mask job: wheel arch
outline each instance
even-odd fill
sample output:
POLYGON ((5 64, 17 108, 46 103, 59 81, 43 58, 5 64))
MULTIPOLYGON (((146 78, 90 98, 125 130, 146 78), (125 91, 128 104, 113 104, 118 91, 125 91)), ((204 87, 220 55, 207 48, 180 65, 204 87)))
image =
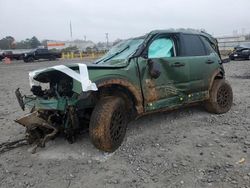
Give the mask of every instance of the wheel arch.
POLYGON ((218 70, 215 70, 209 80, 209 92, 212 87, 214 80, 219 79, 224 79, 224 71, 220 69, 216 69, 218 70))
POLYGON ((130 103, 132 98, 132 104, 137 114, 140 114, 144 112, 142 96, 141 89, 135 86, 130 82, 124 79, 116 78, 113 79, 110 79, 100 80, 96 82, 98 88, 98 92, 100 96, 119 96, 124 98, 126 103, 130 103))

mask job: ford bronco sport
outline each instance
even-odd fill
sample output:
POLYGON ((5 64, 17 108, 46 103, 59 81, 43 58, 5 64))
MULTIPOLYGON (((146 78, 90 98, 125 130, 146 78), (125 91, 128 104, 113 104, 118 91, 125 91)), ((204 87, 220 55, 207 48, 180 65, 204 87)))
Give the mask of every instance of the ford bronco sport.
POLYGON ((203 104, 210 113, 220 114, 229 111, 233 100, 233 95, 231 87, 225 79, 225 74, 217 44, 217 40, 207 33, 187 30, 158 30, 141 37, 125 40, 116 45, 105 55, 94 63, 90 64, 78 64, 66 66, 62 65, 34 71, 29 74, 32 95, 22 96, 18 88, 15 92, 21 108, 30 107, 31 113, 15 121, 26 127, 27 138, 30 143, 36 143, 36 146, 44 147, 45 143, 60 133, 64 135, 72 143, 75 139, 75 135, 85 128, 88 128, 91 141, 98 149, 108 152, 113 152, 120 146, 124 138, 128 122, 145 114, 175 109, 192 104, 203 104), (49 88, 43 89, 43 83, 49 83, 49 88))

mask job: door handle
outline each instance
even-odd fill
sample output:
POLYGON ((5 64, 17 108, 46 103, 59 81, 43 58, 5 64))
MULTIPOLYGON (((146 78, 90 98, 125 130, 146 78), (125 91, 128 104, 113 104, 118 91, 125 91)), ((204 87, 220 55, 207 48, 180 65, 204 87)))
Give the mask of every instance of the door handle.
POLYGON ((176 62, 173 64, 171 64, 171 67, 181 67, 186 65, 184 63, 176 62))
POLYGON ((209 60, 205 63, 207 64, 211 64, 215 62, 211 60, 210 60, 209 60))

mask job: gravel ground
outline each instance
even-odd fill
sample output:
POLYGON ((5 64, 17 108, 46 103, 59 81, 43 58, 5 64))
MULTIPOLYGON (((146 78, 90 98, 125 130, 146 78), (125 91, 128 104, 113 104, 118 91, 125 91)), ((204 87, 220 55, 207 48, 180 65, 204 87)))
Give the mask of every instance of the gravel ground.
MULTIPOLYGON (((0 155, 0 188, 19 187, 48 187, 73 188, 82 187, 86 188, 101 187, 204 187, 246 187, 250 188, 250 61, 234 61, 224 65, 228 80, 232 85, 234 93, 234 101, 231 111, 222 115, 213 115, 208 113, 201 107, 187 108, 168 113, 161 113, 145 116, 129 124, 127 134, 122 146, 116 152, 109 154, 98 151, 90 142, 88 134, 83 135, 72 145, 62 138, 58 138, 48 143, 46 147, 33 154, 29 152, 30 146, 26 146, 9 151, 0 155)), ((24 128, 12 121, 24 114, 19 107, 14 95, 14 89, 20 87, 24 94, 29 92, 28 71, 58 64, 66 64, 71 62, 55 61, 57 62, 40 62, 26 64, 22 62, 15 62, 9 65, 0 64, 0 143, 9 140, 15 140, 24 136, 24 128)))

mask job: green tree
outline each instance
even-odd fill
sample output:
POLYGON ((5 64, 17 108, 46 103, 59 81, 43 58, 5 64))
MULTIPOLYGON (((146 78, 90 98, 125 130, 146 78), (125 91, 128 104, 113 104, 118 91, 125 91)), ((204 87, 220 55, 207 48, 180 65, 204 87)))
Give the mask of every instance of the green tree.
POLYGON ((15 42, 14 44, 15 40, 14 37, 10 36, 6 36, 6 37, 0 40, 0 49, 13 49, 15 46, 15 42))
POLYGON ((40 41, 34 36, 30 39, 30 47, 32 48, 36 48, 41 45, 40 41))
POLYGON ((62 49, 61 53, 62 52, 63 53, 74 52, 78 51, 78 50, 77 46, 69 46, 69 47, 62 49))
POLYGON ((40 42, 35 36, 30 39, 28 38, 19 42, 16 43, 16 48, 19 49, 27 49, 36 48, 42 44, 40 42))
POLYGON ((23 40, 21 41, 16 43, 16 48, 19 49, 29 49, 30 48, 29 39, 25 39, 27 40, 23 40))

